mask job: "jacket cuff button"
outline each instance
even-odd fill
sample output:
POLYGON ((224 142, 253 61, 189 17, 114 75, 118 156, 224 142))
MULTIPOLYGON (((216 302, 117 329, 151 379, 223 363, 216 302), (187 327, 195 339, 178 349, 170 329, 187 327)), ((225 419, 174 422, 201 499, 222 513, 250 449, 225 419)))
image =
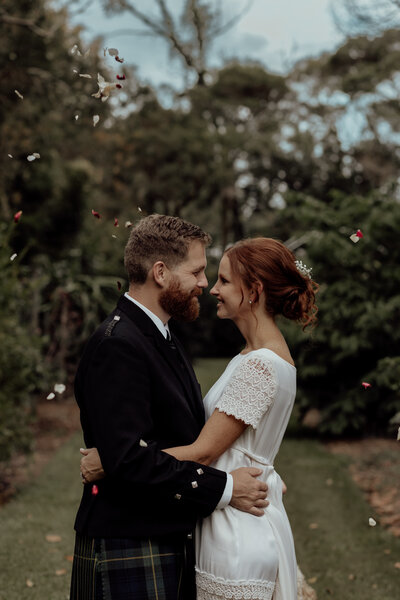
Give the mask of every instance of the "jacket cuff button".
POLYGON ((200 475, 203 475, 204 473, 203 469, 202 468, 198 468, 200 469, 197 469, 197 473, 200 475))
POLYGON ((177 494, 179 493, 175 494, 174 498, 178 500, 180 500, 182 496, 180 495, 182 494, 177 494))
POLYGON ((198 485, 197 481, 193 481, 192 483, 191 481, 191 484, 193 488, 197 488, 198 486, 198 485))

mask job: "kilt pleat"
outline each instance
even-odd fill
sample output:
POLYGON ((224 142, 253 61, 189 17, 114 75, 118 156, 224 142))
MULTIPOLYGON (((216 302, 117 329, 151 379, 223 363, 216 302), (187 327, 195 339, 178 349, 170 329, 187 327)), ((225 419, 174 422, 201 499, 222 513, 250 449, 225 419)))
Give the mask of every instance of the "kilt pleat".
POLYGON ((180 535, 177 540, 165 539, 149 539, 143 540, 98 538, 92 539, 77 533, 76 538, 71 584, 70 600, 195 600, 194 578, 193 543, 180 535))

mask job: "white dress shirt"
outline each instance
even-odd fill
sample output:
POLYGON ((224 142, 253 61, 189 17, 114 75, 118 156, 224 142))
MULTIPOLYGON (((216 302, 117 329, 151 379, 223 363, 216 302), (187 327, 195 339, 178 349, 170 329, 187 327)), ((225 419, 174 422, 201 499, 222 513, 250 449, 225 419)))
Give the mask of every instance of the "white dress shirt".
MULTIPOLYGON (((130 296, 128 292, 124 294, 127 299, 131 301, 146 313, 151 319, 157 327, 166 340, 170 334, 168 323, 164 324, 161 319, 146 307, 140 303, 131 296, 130 296)), ((233 479, 231 474, 227 473, 227 479, 224 491, 218 504, 215 509, 220 509, 225 508, 229 504, 232 497, 233 487, 233 479)))

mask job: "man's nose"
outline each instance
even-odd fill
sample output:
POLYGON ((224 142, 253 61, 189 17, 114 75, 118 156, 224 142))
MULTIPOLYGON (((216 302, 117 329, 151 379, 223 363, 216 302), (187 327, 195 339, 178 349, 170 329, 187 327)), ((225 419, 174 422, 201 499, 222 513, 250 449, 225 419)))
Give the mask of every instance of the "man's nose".
POLYGON ((197 284, 199 288, 204 288, 208 287, 208 282, 207 278, 204 274, 199 280, 197 284))

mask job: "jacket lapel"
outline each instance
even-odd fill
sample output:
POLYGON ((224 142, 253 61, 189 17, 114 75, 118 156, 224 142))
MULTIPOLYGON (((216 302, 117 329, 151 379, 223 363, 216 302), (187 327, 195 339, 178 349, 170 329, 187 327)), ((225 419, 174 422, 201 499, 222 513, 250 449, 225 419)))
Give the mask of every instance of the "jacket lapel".
POLYGON ((172 334, 173 340, 177 347, 177 351, 172 350, 157 327, 154 323, 142 309, 123 296, 118 300, 118 308, 124 312, 134 323, 146 337, 151 338, 152 343, 167 362, 183 389, 188 402, 188 406, 195 417, 197 422, 199 419, 204 424, 204 409, 200 389, 191 366, 177 338, 172 334), (176 352, 178 351, 189 376, 188 381, 182 375, 182 369, 176 352))

